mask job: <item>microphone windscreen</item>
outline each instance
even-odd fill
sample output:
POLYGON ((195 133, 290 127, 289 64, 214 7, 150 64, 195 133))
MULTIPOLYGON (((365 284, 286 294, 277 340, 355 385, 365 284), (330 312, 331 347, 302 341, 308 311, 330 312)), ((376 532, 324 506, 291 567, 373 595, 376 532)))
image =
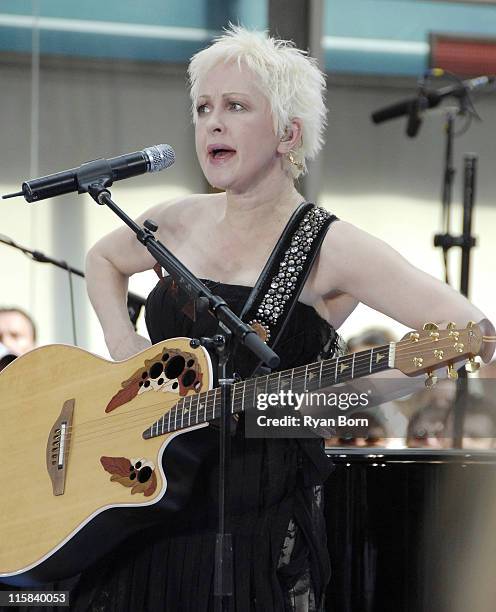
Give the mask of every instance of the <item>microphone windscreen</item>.
POLYGON ((170 167, 175 161, 175 153, 171 146, 167 144, 161 144, 144 149, 145 156, 147 156, 150 164, 149 172, 156 172, 170 167))

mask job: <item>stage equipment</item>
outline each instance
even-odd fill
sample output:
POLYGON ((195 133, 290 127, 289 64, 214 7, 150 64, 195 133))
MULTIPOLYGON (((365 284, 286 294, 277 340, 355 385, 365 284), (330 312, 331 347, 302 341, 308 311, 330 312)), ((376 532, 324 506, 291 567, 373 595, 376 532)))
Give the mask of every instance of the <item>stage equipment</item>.
MULTIPOLYGON (((71 301, 71 307, 73 327, 74 344, 77 346, 75 328, 75 314, 73 293, 72 280, 72 274, 84 278, 85 276, 83 272, 69 265, 67 262, 54 259, 37 250, 34 251, 16 243, 9 237, 0 233, 0 242, 16 249, 20 251, 35 261, 43 263, 50 263, 68 272, 71 301)), ((146 301, 143 297, 128 291, 127 298, 127 306, 129 317, 136 330, 137 321, 139 317, 141 308, 145 305, 146 301)))
MULTIPOLYGON (((424 111, 438 106, 443 99, 449 97, 454 97, 461 101, 465 101, 469 92, 483 87, 494 82, 496 78, 489 76, 483 76, 463 81, 457 79, 454 85, 447 86, 438 90, 430 90, 426 88, 427 79, 433 76, 447 76, 446 72, 439 69, 432 69, 424 74, 419 81, 418 91, 416 96, 406 99, 373 112, 371 116, 373 122, 377 124, 403 116, 413 117, 418 116, 424 111)), ((415 136, 418 131, 411 127, 408 135, 411 137, 415 136)), ((412 123, 415 123, 414 119, 409 119, 412 123)))
POLYGON ((13 354, 4 344, 0 342, 0 371, 4 369, 8 365, 17 358, 17 355, 13 354))
MULTIPOLYGON (((342 449, 327 449, 328 456, 337 467, 326 483, 324 508, 332 573, 326 596, 327 610, 343 612, 452 612, 459 609, 456 594, 476 584, 477 574, 474 570, 474 557, 467 555, 479 545, 479 554, 494 550, 495 538, 488 521, 493 498, 496 455, 494 451, 472 451, 421 449, 342 449)), ((474 612, 491 611, 491 606, 482 608, 474 601, 474 612)), ((494 592, 487 584, 487 594, 494 592)))
POLYGON ((30 203, 70 192, 82 193, 88 191, 83 187, 87 176, 94 176, 95 168, 99 168, 99 176, 104 175, 108 177, 107 187, 111 185, 116 181, 140 175, 149 172, 157 172, 169 167, 175 162, 175 154, 173 148, 166 144, 154 145, 143 150, 109 159, 99 159, 84 163, 79 168, 71 169, 22 183, 22 191, 2 196, 3 199, 22 196, 30 203))
MULTIPOLYGON (((448 260, 448 250, 454 246, 462 247, 462 260, 460 286, 460 292, 467 297, 469 288, 470 252, 477 240, 471 234, 474 201, 477 158, 476 154, 467 154, 464 158, 463 232, 461 236, 453 236, 450 232, 450 222, 453 180, 456 171, 453 165, 453 141, 455 136, 459 136, 467 131, 474 117, 481 121, 470 97, 470 91, 483 87, 495 81, 494 77, 483 76, 463 81, 450 72, 435 68, 423 74, 419 82, 417 96, 372 113, 372 119, 376 124, 408 113, 407 135, 411 137, 417 135, 421 122, 421 111, 437 106, 446 96, 456 97, 458 103, 457 107, 447 109, 445 129, 446 136, 445 157, 442 192, 442 215, 444 233, 434 235, 434 246, 442 247, 445 272, 445 280, 449 285, 448 260), (426 79, 439 77, 447 77, 456 83, 433 92, 426 89, 426 79), (455 133, 454 125, 457 117, 462 117, 466 120, 461 130, 455 133)), ((454 428, 453 445, 458 448, 462 448, 462 436, 467 390, 466 380, 467 370, 461 367, 457 373, 451 368, 447 370, 450 377, 460 379, 457 386, 457 395, 454 404, 454 428)))
MULTIPOLYGON (((402 341, 239 382, 226 389, 226 380, 219 375, 220 391, 214 385, 212 361, 203 343, 179 337, 159 343, 122 362, 111 362, 76 347, 52 344, 32 350, 11 363, 0 373, 0 459, 15 472, 13 485, 5 484, 0 500, 0 581, 22 586, 64 578, 80 572, 130 534, 155 523, 168 523, 161 510, 180 511, 189 498, 199 465, 219 441, 215 428, 203 428, 227 409, 228 417, 255 408, 259 394, 281 388, 310 392, 394 368, 412 377, 480 354, 486 339, 478 325, 470 324, 464 329, 435 330, 428 323, 423 330, 406 334, 402 341)), ((274 366, 272 352, 246 324, 236 324, 241 342, 263 345, 257 356, 274 366)), ((218 537, 219 547, 224 547, 222 558, 224 573, 219 576, 220 585, 227 591, 231 580, 224 567, 229 564, 230 540, 222 530, 218 537)), ((232 316, 216 296, 204 296, 225 322, 232 316)), ((226 343, 214 338, 223 363, 226 343)))

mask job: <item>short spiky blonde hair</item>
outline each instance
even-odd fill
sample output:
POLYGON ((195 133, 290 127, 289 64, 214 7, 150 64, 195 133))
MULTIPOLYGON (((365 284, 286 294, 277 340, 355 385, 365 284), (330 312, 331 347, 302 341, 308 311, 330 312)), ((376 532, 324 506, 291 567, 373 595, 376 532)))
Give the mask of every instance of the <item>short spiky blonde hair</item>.
POLYGON ((302 121, 302 144, 294 153, 294 159, 302 165, 303 171, 291 164, 291 171, 295 178, 306 171, 306 159, 313 159, 323 146, 323 133, 326 123, 326 109, 324 101, 324 94, 326 87, 325 76, 318 67, 315 59, 308 56, 305 52, 295 48, 291 41, 278 40, 270 37, 265 33, 250 31, 242 27, 230 24, 225 33, 214 40, 211 46, 195 54, 191 59, 188 70, 193 119, 195 125, 197 120, 197 103, 200 77, 221 62, 237 61, 240 68, 242 61, 256 75, 269 102, 274 122, 275 133, 281 138, 293 119, 298 118, 302 121))

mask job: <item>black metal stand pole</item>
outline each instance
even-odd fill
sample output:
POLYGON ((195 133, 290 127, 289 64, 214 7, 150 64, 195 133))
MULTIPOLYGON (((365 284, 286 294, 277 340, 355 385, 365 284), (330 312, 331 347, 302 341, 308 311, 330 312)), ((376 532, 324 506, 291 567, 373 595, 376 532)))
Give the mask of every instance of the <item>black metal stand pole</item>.
POLYGON ((441 200, 442 204, 442 225, 444 233, 436 235, 434 239, 434 246, 440 246, 443 250, 443 258, 445 269, 445 282, 449 283, 448 264, 448 251, 454 244, 454 238, 450 233, 450 224, 453 184, 456 171, 453 164, 454 122, 458 111, 454 112, 450 109, 447 113, 446 117, 445 132, 446 133, 444 167, 442 190, 441 200))
MULTIPOLYGON (((465 154, 464 159, 463 211, 463 228, 461 250, 462 248, 460 292, 468 298, 469 290, 470 256, 471 250, 475 244, 475 239, 472 235, 472 216, 474 204, 476 178, 477 158, 476 154, 465 154)), ((466 368, 462 367, 458 369, 457 391, 453 413, 453 448, 463 448, 463 440, 464 428, 468 399, 468 378, 466 368)))
POLYGON ((218 380, 221 390, 221 425, 219 435, 219 530, 216 539, 216 559, 214 593, 219 612, 229 611, 233 590, 233 567, 232 536, 229 532, 228 514, 229 486, 227 463, 230 457, 230 436, 233 378, 228 371, 234 337, 251 350, 259 359, 272 369, 279 365, 279 358, 258 336, 251 327, 239 319, 227 306, 224 300, 218 296, 213 295, 207 287, 195 276, 159 241, 152 235, 159 227, 151 220, 146 220, 143 228, 137 224, 113 202, 107 188, 108 176, 102 173, 102 168, 95 164, 94 174, 89 168, 85 168, 85 176, 78 181, 81 191, 87 191, 97 203, 106 205, 134 231, 138 240, 142 243, 161 266, 166 269, 180 287, 202 308, 207 308, 219 320, 219 332, 212 338, 203 338, 198 341, 192 341, 192 346, 198 346, 198 342, 216 351, 218 362, 218 380))
POLYGON ((477 164, 478 158, 476 154, 466 154, 464 158, 464 185, 463 208, 463 222, 462 245, 461 273, 460 292, 468 298, 469 292, 470 255, 472 249, 476 242, 472 234, 472 219, 475 196, 476 178, 477 164))

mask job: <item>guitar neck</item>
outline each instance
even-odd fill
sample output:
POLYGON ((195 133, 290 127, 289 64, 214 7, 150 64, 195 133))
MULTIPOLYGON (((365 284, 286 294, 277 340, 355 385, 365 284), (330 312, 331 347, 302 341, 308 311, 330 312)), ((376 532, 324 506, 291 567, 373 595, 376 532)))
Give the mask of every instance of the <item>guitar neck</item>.
MULTIPOLYGON (((256 407, 259 394, 280 394, 280 391, 298 393, 312 392, 331 386, 392 368, 395 356, 395 342, 386 345, 367 350, 314 363, 236 383, 233 388, 231 414, 237 414, 256 407)), ((220 416, 220 387, 195 395, 191 395, 180 399, 176 405, 142 434, 147 439, 185 428, 214 420, 220 416)))

